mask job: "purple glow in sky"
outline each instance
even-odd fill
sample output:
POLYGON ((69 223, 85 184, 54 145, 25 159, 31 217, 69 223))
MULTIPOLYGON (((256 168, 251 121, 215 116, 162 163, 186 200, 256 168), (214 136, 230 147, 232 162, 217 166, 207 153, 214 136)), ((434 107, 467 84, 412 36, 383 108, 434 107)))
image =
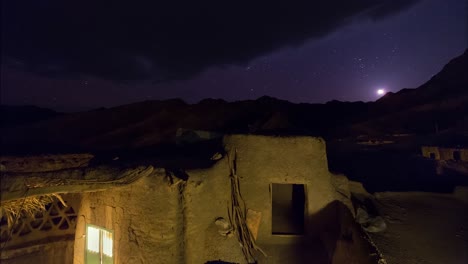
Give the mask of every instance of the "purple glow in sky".
MULTIPOLYGON (((114 106, 138 101, 158 99, 177 98, 193 103, 205 98, 220 98, 230 101, 236 100, 253 99, 266 95, 295 102, 322 103, 332 100, 351 101, 368 101, 375 100, 383 94, 375 95, 378 89, 395 92, 403 88, 415 88, 427 81, 443 67, 450 59, 463 53, 467 46, 467 5, 465 0, 422 0, 409 8, 375 21, 370 18, 357 16, 323 37, 313 37, 302 43, 288 45, 257 56, 249 60, 230 64, 214 63, 184 80, 155 81, 149 80, 127 81, 115 81, 95 75, 83 73, 78 76, 52 76, 33 73, 25 69, 21 60, 6 63, 2 59, 1 104, 32 104, 64 111, 71 111, 114 106)), ((154 70, 156 67, 153 62, 142 56, 132 56, 141 71, 154 70)), ((41 67, 55 67, 55 63, 45 63, 41 67)), ((92 39, 86 39, 82 45, 91 45, 92 39)), ((246 47, 250 39, 245 39, 246 47)), ((42 59, 41 54, 33 53, 42 59)))

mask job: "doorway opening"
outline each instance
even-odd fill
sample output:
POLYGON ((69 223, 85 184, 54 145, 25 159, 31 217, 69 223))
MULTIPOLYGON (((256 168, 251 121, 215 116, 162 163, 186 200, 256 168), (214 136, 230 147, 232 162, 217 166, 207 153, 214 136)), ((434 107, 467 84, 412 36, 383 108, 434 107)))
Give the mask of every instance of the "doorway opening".
POLYGON ((277 235, 300 235, 304 233, 304 219, 306 208, 305 184, 272 184, 272 234, 277 235))

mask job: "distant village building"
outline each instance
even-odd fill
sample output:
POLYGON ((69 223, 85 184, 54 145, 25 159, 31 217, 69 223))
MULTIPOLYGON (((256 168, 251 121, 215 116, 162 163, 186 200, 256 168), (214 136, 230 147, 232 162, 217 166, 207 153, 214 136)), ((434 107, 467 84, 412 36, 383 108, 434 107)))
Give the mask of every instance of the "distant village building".
POLYGON ((460 147, 449 147, 427 146, 421 146, 422 154, 425 158, 432 159, 436 161, 436 173, 439 175, 443 175, 447 173, 458 173, 462 175, 468 175, 468 149, 460 147))
MULTIPOLYGON (((325 143, 322 139, 309 137, 274 137, 243 135, 223 136, 224 153, 215 153, 212 166, 187 170, 158 167, 158 163, 123 165, 121 158, 105 165, 91 166, 91 155, 46 156, 47 166, 35 166, 44 161, 44 157, 2 157, 1 209, 0 240, 2 246, 1 263, 87 263, 257 263, 306 263, 377 263, 376 255, 361 228, 355 223, 348 182, 345 177, 331 174, 328 170, 325 143), (37 210, 31 214, 23 213, 42 203, 46 206, 44 211, 37 210)), ((196 131, 188 139, 210 138, 214 135, 196 131)))
POLYGON ((424 157, 436 160, 449 161, 463 161, 468 162, 468 149, 466 148, 452 148, 433 146, 422 146, 421 151, 422 149, 422 154, 424 157))

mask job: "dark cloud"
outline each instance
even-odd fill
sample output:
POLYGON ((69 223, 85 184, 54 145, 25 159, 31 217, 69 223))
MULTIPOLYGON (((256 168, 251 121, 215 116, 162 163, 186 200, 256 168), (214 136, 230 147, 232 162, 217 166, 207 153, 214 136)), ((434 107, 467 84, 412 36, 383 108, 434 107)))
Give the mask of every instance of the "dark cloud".
POLYGON ((143 4, 136 1, 110 1, 106 4, 101 1, 77 1, 16 0, 2 2, 2 63, 21 67, 46 74, 86 74, 114 80, 139 80, 143 79, 168 80, 189 78, 210 66, 245 63, 256 57, 290 45, 298 45, 311 38, 320 38, 352 20, 356 16, 365 16, 375 19, 393 14, 415 3, 418 0, 352 0, 302 1, 298 3, 284 1, 261 3, 257 1, 188 1, 184 3, 177 1, 148 1, 143 4))

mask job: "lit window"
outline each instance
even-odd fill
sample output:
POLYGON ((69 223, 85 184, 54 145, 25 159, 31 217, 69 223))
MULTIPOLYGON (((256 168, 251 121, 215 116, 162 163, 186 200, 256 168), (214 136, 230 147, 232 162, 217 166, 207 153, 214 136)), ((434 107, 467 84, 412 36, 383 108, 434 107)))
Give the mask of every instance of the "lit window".
POLYGON ((84 263, 91 264, 113 264, 113 233, 112 231, 101 228, 91 225, 87 225, 86 228, 86 262, 84 263))
POLYGON ((100 230, 97 228, 90 226, 88 226, 87 229, 87 250, 92 252, 99 253, 99 248, 100 234, 100 230))
POLYGON ((112 257, 112 245, 113 247, 112 233, 108 231, 104 230, 102 230, 102 238, 103 250, 103 254, 108 255, 106 256, 112 257))

